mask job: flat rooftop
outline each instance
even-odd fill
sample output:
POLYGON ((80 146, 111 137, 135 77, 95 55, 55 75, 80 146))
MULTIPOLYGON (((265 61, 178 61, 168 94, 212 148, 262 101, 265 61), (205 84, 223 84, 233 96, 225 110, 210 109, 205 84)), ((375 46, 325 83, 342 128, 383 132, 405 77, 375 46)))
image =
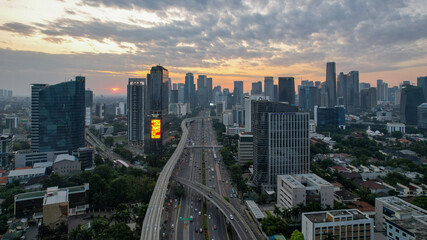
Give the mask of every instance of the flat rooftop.
POLYGON ((414 217, 426 217, 427 219, 427 210, 425 210, 412 204, 407 202, 404 200, 397 197, 385 197, 381 198, 378 198, 375 200, 383 202, 384 205, 396 212, 398 212, 402 215, 403 214, 410 214, 414 217))
POLYGON ((260 219, 265 218, 265 215, 264 214, 260 209, 256 203, 252 200, 246 200, 246 204, 247 204, 251 212, 254 214, 255 218, 260 219))
POLYGON ((354 220, 369 219, 365 214, 356 209, 350 209, 346 210, 340 210, 326 211, 320 212, 306 213, 302 214, 307 217, 312 223, 331 222, 332 222, 328 217, 329 214, 332 218, 345 217, 351 217, 353 221, 354 220))
MULTIPOLYGON (((23 193, 15 195, 15 201, 24 201, 32 199, 36 199, 40 198, 43 199, 45 194, 47 193, 47 190, 41 190, 43 191, 39 191, 23 193)), ((89 191, 89 184, 84 184, 86 185, 74 186, 66 188, 60 188, 59 191, 64 190, 68 190, 69 195, 70 194, 73 194, 87 191, 88 189, 89 191)))
POLYGON ((44 197, 43 205, 55 204, 65 202, 69 201, 68 200, 68 190, 59 190, 55 191, 47 192, 44 197))
POLYGON ((391 222, 412 233, 415 235, 416 239, 427 239, 427 217, 420 217, 418 218, 413 218, 401 220, 393 219, 389 220, 385 220, 391 222))

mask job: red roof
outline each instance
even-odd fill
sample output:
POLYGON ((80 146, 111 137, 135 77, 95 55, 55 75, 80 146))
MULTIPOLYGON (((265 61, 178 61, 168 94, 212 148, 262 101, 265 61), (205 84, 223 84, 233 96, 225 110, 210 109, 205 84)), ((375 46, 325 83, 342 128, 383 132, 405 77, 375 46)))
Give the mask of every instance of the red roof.
POLYGON ((386 187, 373 181, 366 181, 362 183, 362 186, 368 189, 383 189, 386 187))
POLYGON ((362 212, 370 212, 375 211, 375 207, 368 203, 363 201, 355 201, 350 204, 346 205, 351 208, 355 208, 361 211, 362 212))
POLYGON ((336 187, 343 188, 343 185, 341 183, 337 182, 332 182, 331 184, 336 187))
POLYGON ((0 185, 3 185, 8 183, 8 177, 7 176, 5 177, 0 177, 0 185))
POLYGON ((32 167, 24 167, 20 168, 15 168, 15 170, 19 170, 32 169, 32 167))
POLYGON ((412 143, 412 141, 402 138, 398 140, 400 141, 398 142, 403 143, 412 143))
POLYGON ((341 166, 335 166, 331 167, 331 169, 339 171, 349 172, 349 170, 348 169, 341 166))

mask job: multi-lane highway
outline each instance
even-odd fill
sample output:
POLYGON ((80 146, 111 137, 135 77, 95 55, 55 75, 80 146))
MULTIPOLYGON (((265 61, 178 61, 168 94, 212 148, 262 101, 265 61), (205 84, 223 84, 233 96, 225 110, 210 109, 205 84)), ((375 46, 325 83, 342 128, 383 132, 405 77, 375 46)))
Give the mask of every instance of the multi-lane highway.
POLYGON ((146 214, 144 219, 142 228, 141 233, 141 240, 156 240, 160 238, 161 219, 162 217, 163 206, 170 177, 181 154, 187 140, 188 132, 187 126, 187 122, 192 121, 189 119, 187 119, 182 122, 181 126, 182 130, 182 136, 180 141, 176 149, 164 167, 159 176, 156 185, 152 194, 146 214))

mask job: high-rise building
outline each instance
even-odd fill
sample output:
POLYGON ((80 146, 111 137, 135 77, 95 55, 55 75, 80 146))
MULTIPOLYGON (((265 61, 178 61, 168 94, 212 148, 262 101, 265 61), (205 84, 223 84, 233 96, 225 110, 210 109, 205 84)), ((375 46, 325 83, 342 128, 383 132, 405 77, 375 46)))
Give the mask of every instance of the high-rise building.
POLYGON ((187 73, 185 77, 184 96, 184 102, 186 103, 190 103, 190 108, 193 109, 195 108, 196 104, 196 93, 194 81, 194 77, 192 73, 187 73))
POLYGON ((388 83, 383 82, 383 80, 382 79, 378 79, 377 82, 377 100, 380 101, 388 101, 388 83))
POLYGON ((13 135, 9 134, 4 134, 0 135, 0 167, 5 167, 9 165, 10 159, 12 159, 13 156, 14 158, 13 149, 13 135))
POLYGON ((427 129, 427 103, 424 103, 420 105, 417 107, 418 120, 418 124, 417 122, 418 127, 423 129, 427 129))
POLYGON ((170 99, 170 103, 178 103, 178 90, 171 90, 170 93, 171 94, 170 99))
POLYGON ((212 94, 213 82, 212 78, 206 78, 206 86, 207 92, 208 102, 208 106, 211 101, 212 103, 212 94))
POLYGON ((368 89, 372 86, 371 85, 370 83, 365 83, 363 82, 359 84, 359 88, 360 90, 364 89, 368 89))
POLYGON ((314 111, 314 119, 316 126, 333 126, 345 129, 345 108, 341 106, 336 106, 332 108, 322 107, 315 106, 314 111))
POLYGON ((144 142, 145 152, 148 153, 158 152, 162 150, 164 145, 166 144, 169 138, 168 131, 169 133, 168 127, 169 123, 168 120, 169 78, 169 71, 163 67, 159 65, 151 67, 150 74, 147 74, 147 78, 145 102, 145 133, 144 142))
POLYGON ((423 93, 425 98, 425 102, 427 102, 427 76, 420 76, 422 77, 417 77, 417 86, 422 88, 423 89, 423 93))
POLYGON ((294 105, 295 103, 295 84, 294 77, 279 77, 278 82, 278 86, 279 90, 278 95, 280 103, 281 102, 287 102, 290 104, 294 105))
POLYGON ((209 90, 208 85, 208 79, 206 75, 199 75, 197 81, 197 102, 199 106, 204 107, 208 107, 209 105, 209 92, 210 92, 212 91, 212 87, 210 91, 209 90))
POLYGON ((377 102, 376 93, 376 88, 372 87, 370 88, 366 89, 361 89, 360 94, 360 108, 363 110, 368 111, 372 111, 372 109, 376 107, 377 102))
POLYGON ((274 81, 273 77, 265 77, 264 80, 264 94, 265 96, 269 96, 271 100, 275 101, 274 96, 275 98, 274 89, 274 81))
POLYGON ((127 134, 129 143, 133 144, 142 145, 144 142, 144 114, 145 116, 144 107, 145 84, 146 78, 129 78, 127 88, 127 129, 128 127, 127 134))
POLYGON ((185 84, 183 83, 178 83, 177 89, 178 91, 178 102, 180 103, 184 103, 184 96, 185 84))
POLYGON ((92 91, 88 89, 85 92, 85 127, 90 127, 91 123, 92 125, 93 106, 93 91, 92 91))
POLYGON ((57 151, 66 150, 70 152, 78 148, 85 146, 85 77, 77 76, 75 81, 68 81, 53 85, 41 84, 32 84, 31 111, 31 149, 40 152, 57 151))
POLYGON ((274 84, 273 88, 274 90, 274 98, 273 96, 274 101, 278 101, 279 97, 278 98, 278 93, 279 89, 278 91, 279 87, 278 89, 278 84, 274 84))
POLYGON ((326 72, 326 91, 328 95, 328 107, 333 107, 335 106, 337 102, 336 87, 336 69, 335 62, 329 62, 327 63, 326 72))
POLYGON ((258 95, 262 94, 262 82, 260 81, 256 82, 253 82, 252 85, 251 95, 258 95))
POLYGON ((243 133, 239 133, 238 148, 238 162, 240 165, 244 165, 248 164, 253 161, 253 137, 252 133, 244 132, 243 133))
POLYGON ((403 123, 411 125, 417 125, 417 107, 423 103, 424 101, 423 89, 421 87, 417 87, 410 85, 403 85, 401 92, 400 113, 400 121, 403 123))
POLYGON ((317 88, 313 86, 301 86, 299 89, 299 103, 298 105, 301 110, 313 112, 314 108, 315 105, 318 104, 318 92, 319 92, 318 88, 317 88))
POLYGON ((292 174, 309 173, 310 169, 309 125, 309 113, 298 113, 298 107, 281 102, 259 101, 252 101, 252 128, 254 145, 254 167, 253 182, 260 190, 265 191, 276 190, 277 175, 292 174))
POLYGON ((243 85, 243 81, 234 81, 234 88, 233 92, 234 96, 234 105, 238 105, 243 106, 244 102, 244 94, 243 89, 244 89, 243 85))

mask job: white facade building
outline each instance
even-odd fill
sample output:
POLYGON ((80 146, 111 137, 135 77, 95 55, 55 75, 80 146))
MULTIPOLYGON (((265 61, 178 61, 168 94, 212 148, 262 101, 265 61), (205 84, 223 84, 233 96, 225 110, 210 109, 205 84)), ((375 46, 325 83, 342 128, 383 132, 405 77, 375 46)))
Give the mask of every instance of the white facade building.
POLYGON ((369 216, 356 209, 350 209, 346 210, 339 210, 302 213, 302 231, 305 240, 323 240, 331 231, 334 239, 347 240, 351 240, 355 239, 362 240, 369 240, 374 239, 374 228, 373 219, 369 218, 369 216))
POLYGON ((403 200, 397 197, 384 197, 375 199, 375 231, 385 231, 388 240, 410 240, 427 239, 427 211, 403 200))
POLYGON ((397 131, 402 133, 403 135, 405 132, 405 124, 401 123, 387 123, 387 125, 386 125, 388 133, 391 133, 397 131))
POLYGON ((250 95, 252 96, 247 96, 246 95, 244 104, 245 108, 245 132, 252 132, 251 117, 252 116, 251 109, 251 101, 256 101, 265 100, 269 101, 270 100, 270 96, 258 95, 250 95))
POLYGON ((302 202, 305 206, 309 201, 320 202, 323 209, 329 207, 333 208, 334 204, 334 186, 330 183, 315 174, 298 174, 294 175, 279 175, 277 182, 277 203, 281 205, 281 207, 286 208, 291 208, 296 206, 302 202))

